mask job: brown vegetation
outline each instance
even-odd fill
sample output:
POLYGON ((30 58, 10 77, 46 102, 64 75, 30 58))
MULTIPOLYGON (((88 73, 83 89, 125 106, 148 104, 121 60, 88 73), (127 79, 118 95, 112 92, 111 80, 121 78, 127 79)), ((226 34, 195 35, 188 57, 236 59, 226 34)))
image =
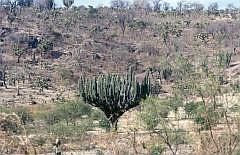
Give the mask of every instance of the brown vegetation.
POLYGON ((136 1, 132 4, 121 0, 112 0, 112 7, 103 7, 95 8, 91 6, 87 8, 83 6, 76 7, 72 5, 74 1, 64 1, 67 8, 55 8, 52 0, 22 2, 18 0, 17 2, 1 3, 0 8, 0 154, 44 154, 52 152, 53 144, 56 138, 60 138, 62 142, 61 150, 68 152, 72 151, 91 150, 98 153, 117 154, 237 154, 240 148, 239 131, 239 124, 240 62, 240 46, 239 42, 240 20, 239 9, 230 6, 224 10, 219 9, 217 3, 213 3, 205 11, 202 4, 179 2, 176 8, 171 8, 169 3, 158 0, 153 0, 153 6, 147 1, 136 1), (132 68, 138 81, 142 81, 147 72, 150 72, 151 86, 151 97, 130 108, 122 108, 118 131, 111 133, 109 121, 110 115, 106 117, 101 111, 84 103, 79 99, 78 80, 82 75, 90 78, 105 74, 112 74, 121 75, 126 73, 129 68, 132 68))

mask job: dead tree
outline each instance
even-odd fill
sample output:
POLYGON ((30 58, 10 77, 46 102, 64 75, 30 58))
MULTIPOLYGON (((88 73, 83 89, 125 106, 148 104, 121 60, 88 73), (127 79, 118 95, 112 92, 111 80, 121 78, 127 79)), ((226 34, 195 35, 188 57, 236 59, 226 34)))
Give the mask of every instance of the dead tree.
POLYGON ((126 27, 127 23, 126 25, 127 17, 125 13, 121 13, 116 17, 118 18, 118 22, 122 32, 123 37, 125 35, 126 27))
POLYGON ((7 90, 6 78, 6 75, 7 65, 4 65, 3 68, 3 84, 7 90))
POLYGON ((160 12, 161 10, 161 3, 159 3, 163 0, 153 0, 152 4, 153 2, 153 10, 156 12, 160 12))

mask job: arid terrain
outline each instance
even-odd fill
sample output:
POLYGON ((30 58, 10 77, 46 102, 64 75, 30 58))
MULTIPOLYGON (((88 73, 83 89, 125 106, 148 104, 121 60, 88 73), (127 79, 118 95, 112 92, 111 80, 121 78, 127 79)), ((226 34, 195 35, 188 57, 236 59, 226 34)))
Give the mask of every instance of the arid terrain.
POLYGON ((236 155, 240 153, 240 55, 240 9, 232 6, 222 10, 214 3, 208 7, 197 3, 188 3, 180 2, 176 8, 171 7, 163 1, 136 1, 132 4, 117 0, 112 0, 112 7, 99 7, 71 6, 69 1, 63 8, 55 8, 49 4, 50 0, 45 0, 40 3, 25 5, 21 3, 0 3, 0 154, 53 154, 56 150, 56 138, 62 142, 57 148, 64 154, 130 155, 141 154, 151 155, 168 154, 178 155, 219 154, 236 155))

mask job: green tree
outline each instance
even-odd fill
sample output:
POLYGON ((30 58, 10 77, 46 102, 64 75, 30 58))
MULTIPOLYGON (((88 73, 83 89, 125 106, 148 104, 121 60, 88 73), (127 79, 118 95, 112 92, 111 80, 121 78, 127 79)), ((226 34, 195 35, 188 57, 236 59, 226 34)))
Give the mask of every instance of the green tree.
POLYGON ((178 72, 181 73, 175 84, 175 93, 183 97, 185 101, 184 106, 185 111, 189 118, 193 120, 196 124, 198 129, 198 133, 201 138, 200 140, 202 144, 202 151, 208 152, 212 154, 216 153, 219 154, 233 154, 236 150, 236 146, 239 145, 239 127, 237 130, 234 124, 238 124, 239 117, 232 118, 234 112, 239 111, 238 103, 234 103, 234 101, 230 101, 232 92, 235 90, 230 87, 221 81, 225 81, 224 71, 231 60, 229 55, 221 54, 217 56, 217 61, 211 61, 206 59, 198 66, 194 66, 188 61, 181 61, 185 59, 180 59, 178 66, 178 72), (221 130, 221 135, 215 133, 217 128, 218 130, 221 125, 225 126, 225 130, 221 130), (193 97, 198 101, 188 100, 193 97))
POLYGON ((46 89, 48 89, 50 85, 49 83, 51 81, 47 78, 39 77, 35 80, 34 84, 35 86, 40 88, 40 92, 43 92, 44 87, 46 89))
MULTIPOLYGON (((48 51, 53 50, 53 43, 50 41, 46 39, 43 39, 40 43, 39 48, 41 48, 39 49, 43 51, 41 51, 41 55, 42 57, 44 53, 45 55, 48 51)), ((35 54, 34 52, 33 54, 35 54)), ((33 61, 35 61, 34 59, 33 61)))
POLYGON ((166 146, 172 153, 174 155, 177 153, 179 145, 185 143, 185 132, 179 128, 170 121, 169 122, 168 116, 169 112, 173 111, 176 113, 178 108, 182 106, 182 102, 177 98, 173 97, 175 98, 161 100, 157 98, 155 98, 149 97, 141 103, 141 108, 140 117, 144 124, 147 130, 148 130, 155 134, 159 137, 159 141, 156 143, 162 143, 165 147, 161 146, 161 153, 166 146))
POLYGON ((23 49, 21 49, 18 45, 14 45, 14 53, 17 57, 17 63, 20 63, 20 59, 24 53, 25 53, 23 49))

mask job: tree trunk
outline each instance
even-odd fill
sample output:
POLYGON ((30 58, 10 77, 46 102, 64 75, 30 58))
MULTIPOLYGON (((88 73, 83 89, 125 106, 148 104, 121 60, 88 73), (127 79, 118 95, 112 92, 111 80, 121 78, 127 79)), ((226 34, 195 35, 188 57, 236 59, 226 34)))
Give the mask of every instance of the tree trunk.
POLYGON ((113 131, 117 131, 117 126, 118 120, 121 115, 113 115, 115 114, 111 115, 109 118, 109 120, 111 127, 112 132, 113 131))
POLYGON ((37 63, 36 62, 36 54, 34 50, 32 60, 33 64, 37 63))
POLYGON ((111 120, 111 130, 113 131, 117 131, 117 126, 118 120, 115 120, 113 123, 111 120))
POLYGON ((20 63, 20 57, 22 56, 18 56, 17 61, 17 63, 20 63))
POLYGON ((21 95, 20 94, 19 89, 19 81, 17 81, 17 96, 21 95))
POLYGON ((3 83, 6 89, 7 89, 6 78, 6 66, 4 66, 3 75, 3 83))

